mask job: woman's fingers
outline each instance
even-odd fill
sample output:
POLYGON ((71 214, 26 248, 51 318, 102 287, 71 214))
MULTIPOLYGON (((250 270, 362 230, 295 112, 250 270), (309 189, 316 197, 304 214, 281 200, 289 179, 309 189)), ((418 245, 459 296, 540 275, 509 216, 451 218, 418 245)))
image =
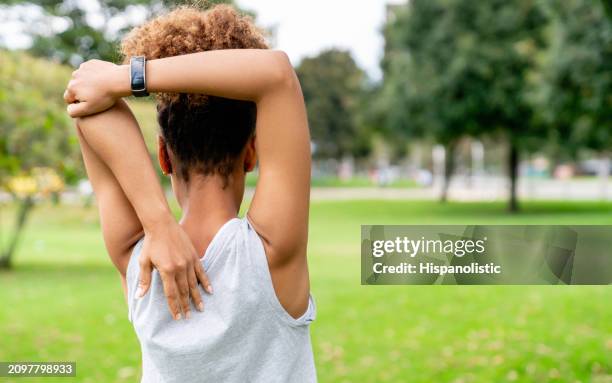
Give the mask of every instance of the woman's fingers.
POLYGON ((76 102, 79 100, 77 100, 75 95, 74 92, 69 89, 66 89, 63 96, 64 100, 67 104, 71 104, 76 102))
POLYGON ((201 263, 198 258, 198 260, 195 264, 195 270, 196 276, 199 282, 203 287, 205 291, 209 294, 213 294, 213 290, 207 275, 205 272, 201 263))
POLYGON ((88 111, 88 104, 85 102, 80 102, 78 103, 72 103, 67 106, 67 111, 71 118, 83 117, 89 114, 88 111))
POLYGON ((181 315, 181 310, 179 300, 179 293, 174 274, 160 271, 160 275, 161 277, 165 295, 168 302, 169 307, 172 317, 176 320, 180 320, 182 316, 181 315))
POLYGON ((194 269, 190 269, 192 270, 188 270, 188 279, 191 296, 194 305, 199 311, 203 311, 204 307, 198 286, 196 273, 194 269))
POLYGON ((148 258, 140 263, 140 273, 138 287, 136 293, 136 297, 139 298, 143 297, 148 291, 150 287, 152 275, 152 265, 148 258))
POLYGON ((182 312, 185 314, 185 318, 190 318, 190 306, 189 302, 190 292, 187 273, 185 268, 183 270, 178 273, 177 272, 176 281, 178 287, 179 295, 179 303, 181 307, 182 312))

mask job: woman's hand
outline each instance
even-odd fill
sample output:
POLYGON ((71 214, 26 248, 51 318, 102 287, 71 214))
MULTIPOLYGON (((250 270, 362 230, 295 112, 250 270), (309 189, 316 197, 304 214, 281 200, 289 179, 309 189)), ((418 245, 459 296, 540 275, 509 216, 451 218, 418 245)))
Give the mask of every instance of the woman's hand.
POLYGON ((186 318, 190 318, 190 309, 189 298, 191 298, 197 310, 202 311, 204 307, 198 288, 198 282, 202 285, 205 291, 211 294, 212 288, 198 256, 189 238, 177 222, 172 219, 166 223, 158 225, 153 229, 145 233, 143 248, 139 259, 140 271, 139 287, 135 295, 139 298, 146 294, 150 286, 152 267, 154 267, 159 271, 170 311, 174 319, 181 319, 181 313, 186 318))
POLYGON ((106 110, 113 106, 117 100, 130 94, 129 67, 116 65, 112 63, 99 60, 90 60, 80 65, 79 69, 73 72, 72 77, 64 93, 64 100, 68 105, 67 110, 69 115, 74 118, 95 114, 106 110))

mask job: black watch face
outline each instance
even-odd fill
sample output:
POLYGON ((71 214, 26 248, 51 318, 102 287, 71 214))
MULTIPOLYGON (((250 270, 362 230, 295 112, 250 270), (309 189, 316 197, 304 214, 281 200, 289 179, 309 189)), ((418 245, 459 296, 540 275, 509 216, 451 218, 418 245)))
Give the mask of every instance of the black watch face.
POLYGON ((133 60, 132 65, 132 79, 131 86, 133 91, 141 91, 145 90, 145 85, 144 70, 145 72, 144 64, 145 66, 144 60, 140 59, 136 60, 133 60))

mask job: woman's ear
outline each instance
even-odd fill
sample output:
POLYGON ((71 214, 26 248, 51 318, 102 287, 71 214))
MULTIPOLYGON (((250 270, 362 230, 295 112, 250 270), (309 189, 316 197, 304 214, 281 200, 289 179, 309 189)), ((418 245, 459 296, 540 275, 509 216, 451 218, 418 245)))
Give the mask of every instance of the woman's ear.
POLYGON ((166 175, 172 174, 172 167, 169 156, 167 148, 166 143, 162 136, 158 136, 158 158, 161 170, 166 175))
POLYGON ((253 171, 256 165, 257 161, 257 155, 255 145, 255 135, 248 140, 245 150, 244 169, 246 173, 253 171))

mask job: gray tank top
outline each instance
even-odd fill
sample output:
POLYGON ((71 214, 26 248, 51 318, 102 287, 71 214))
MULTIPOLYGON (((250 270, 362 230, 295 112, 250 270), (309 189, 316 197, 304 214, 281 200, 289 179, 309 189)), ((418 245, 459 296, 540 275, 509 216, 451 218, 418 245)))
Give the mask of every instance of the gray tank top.
POLYGON ((174 321, 169 313, 159 273, 154 270, 150 291, 141 299, 135 297, 139 276, 138 258, 142 247, 142 240, 134 247, 127 269, 127 283, 129 316, 141 345, 142 355, 142 382, 267 382, 317 382, 309 331, 309 324, 315 319, 316 311, 314 300, 310 297, 307 312, 296 320, 285 311, 275 294, 262 241, 246 218, 234 218, 223 225, 213 239, 201 260, 214 288, 214 295, 208 295, 200 288, 205 307, 204 312, 199 312, 192 307, 190 320, 174 321))

